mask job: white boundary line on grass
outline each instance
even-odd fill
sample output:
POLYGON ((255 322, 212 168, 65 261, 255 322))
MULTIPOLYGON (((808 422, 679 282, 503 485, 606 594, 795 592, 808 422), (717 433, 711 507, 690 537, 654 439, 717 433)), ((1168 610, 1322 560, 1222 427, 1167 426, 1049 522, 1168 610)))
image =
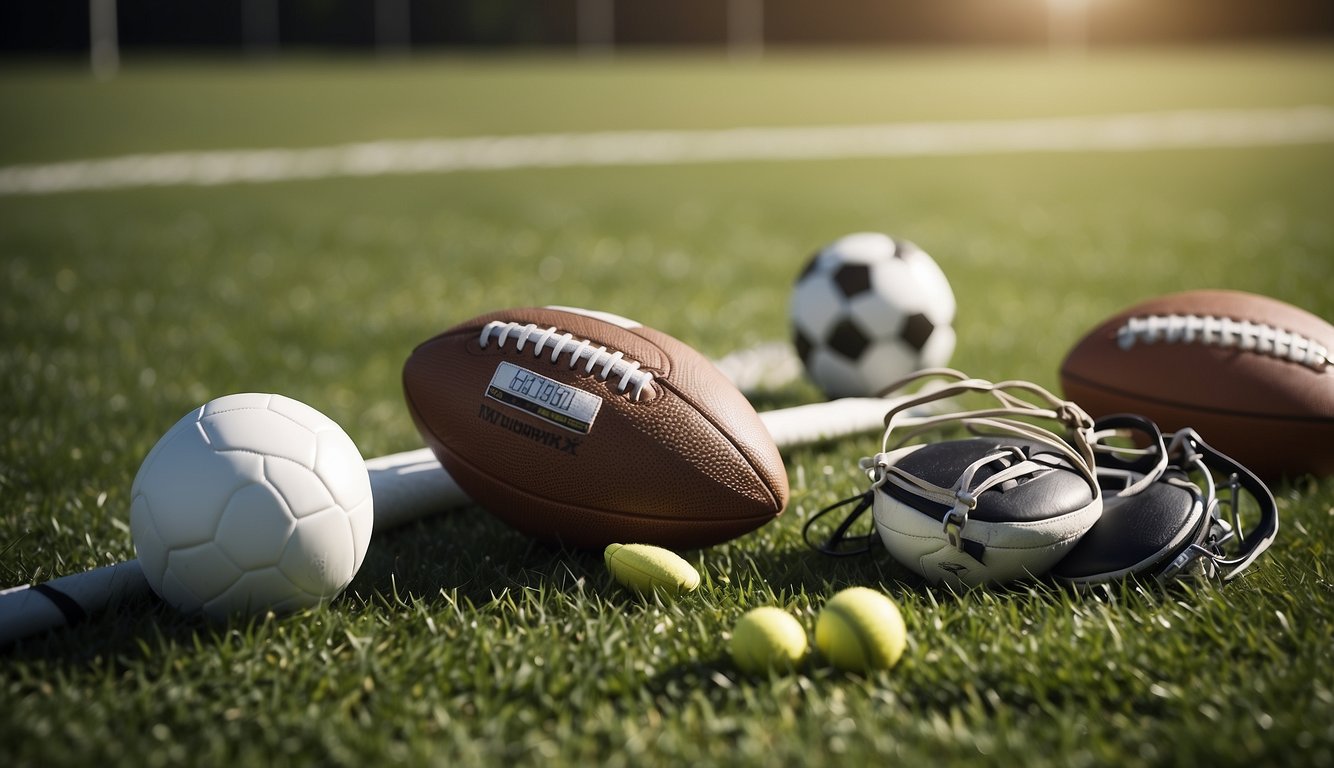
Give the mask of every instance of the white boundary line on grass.
POLYGON ((1308 106, 1287 109, 1177 111, 1027 119, 900 123, 844 126, 756 127, 716 130, 600 132, 379 141, 300 149, 264 149, 159 153, 0 168, 0 195, 33 195, 74 191, 160 186, 205 186, 312 179, 556 167, 633 166, 697 163, 1077 152, 1107 152, 1334 143, 1334 106, 1308 106))

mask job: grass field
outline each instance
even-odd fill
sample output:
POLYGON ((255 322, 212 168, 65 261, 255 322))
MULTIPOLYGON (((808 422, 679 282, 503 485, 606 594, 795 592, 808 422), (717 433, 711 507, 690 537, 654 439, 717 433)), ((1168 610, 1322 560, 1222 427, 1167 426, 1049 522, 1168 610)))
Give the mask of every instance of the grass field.
MULTIPOLYGON (((129 605, 85 625, 0 651, 0 760, 9 765, 721 764, 1170 765, 1334 765, 1334 479, 1299 479, 1276 486, 1283 527, 1272 550, 1239 582, 1071 595, 1045 587, 959 595, 926 587, 883 555, 834 563, 804 548, 799 531, 806 516, 860 486, 855 462, 879 442, 872 436, 789 452, 793 502, 779 521, 729 544, 686 554, 705 577, 699 592, 673 603, 636 601, 610 582, 597 553, 555 552, 529 543, 478 509, 461 510, 378 536, 348 594, 320 611, 213 626, 150 603, 129 605), (754 605, 785 605, 810 627, 825 598, 846 585, 878 585, 898 599, 910 630, 907 655, 892 673, 848 676, 813 662, 794 674, 748 679, 726 660, 725 639, 734 620, 754 605)), ((1071 344, 1104 315, 1152 295, 1202 286, 1255 290, 1334 318, 1334 144, 1279 147, 525 170, 0 197, 0 414, 0 585, 35 582, 132 557, 127 496, 137 465, 159 435, 189 408, 231 391, 277 391, 314 405, 344 426, 368 457, 420 446, 400 395, 399 368, 413 345, 456 321, 500 306, 547 303, 589 306, 632 316, 715 356, 785 335, 789 284, 813 248, 851 230, 883 230, 918 241, 948 273, 959 301, 957 366, 983 378, 1025 378, 1055 388, 1057 364, 1071 344)), ((0 73, 0 166, 177 150, 312 146, 383 139, 603 130, 835 124, 1098 114, 1189 108, 1334 106, 1334 49, 1115 51, 1075 62, 1010 51, 781 56, 739 66, 711 56, 627 56, 598 64, 553 58, 440 58, 393 64, 315 59, 260 66, 214 61, 129 61, 121 79, 96 84, 76 67, 7 65, 0 73)), ((762 409, 817 399, 802 381, 756 399, 762 409)))

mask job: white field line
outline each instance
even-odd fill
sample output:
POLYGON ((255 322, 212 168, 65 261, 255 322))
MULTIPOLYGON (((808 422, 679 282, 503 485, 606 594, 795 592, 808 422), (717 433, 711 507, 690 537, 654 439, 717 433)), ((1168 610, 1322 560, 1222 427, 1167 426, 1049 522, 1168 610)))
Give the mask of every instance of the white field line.
POLYGON ((309 179, 553 167, 627 166, 750 161, 771 161, 1070 152, 1110 152, 1229 147, 1251 147, 1334 142, 1334 108, 1321 105, 1285 109, 1180 111, 1030 119, 900 123, 845 126, 755 127, 720 130, 603 132, 380 141, 313 148, 173 152, 0 168, 0 195, 24 195, 148 186, 204 186, 309 179))

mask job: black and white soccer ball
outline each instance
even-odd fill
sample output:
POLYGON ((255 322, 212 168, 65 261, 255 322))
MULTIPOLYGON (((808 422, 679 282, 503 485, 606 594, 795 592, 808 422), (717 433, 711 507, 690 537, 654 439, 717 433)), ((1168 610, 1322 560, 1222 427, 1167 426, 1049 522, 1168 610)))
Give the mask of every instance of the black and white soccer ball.
POLYGON ((914 244, 879 233, 856 233, 836 240, 815 253, 796 282, 789 307, 795 346, 810 379, 830 397, 875 396, 889 384, 919 369, 946 366, 953 352, 956 339, 952 324, 957 306, 949 282, 934 260, 914 244))

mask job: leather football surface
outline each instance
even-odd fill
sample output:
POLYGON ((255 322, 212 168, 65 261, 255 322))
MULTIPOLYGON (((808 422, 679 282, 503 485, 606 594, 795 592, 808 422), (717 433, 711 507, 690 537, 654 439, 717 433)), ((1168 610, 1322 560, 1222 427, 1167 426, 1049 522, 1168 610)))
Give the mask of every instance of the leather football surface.
POLYGON ((1092 330, 1071 349, 1060 369, 1063 392, 1096 418, 1116 413, 1135 413, 1152 419, 1166 432, 1192 427, 1210 443, 1266 479, 1309 473, 1320 475, 1334 474, 1334 367, 1328 359, 1334 347, 1334 326, 1313 314, 1274 299, 1238 291, 1198 290, 1159 297, 1125 309, 1092 330))
POLYGON ((502 310, 465 321, 417 346, 403 366, 405 396, 418 431, 441 463, 473 500, 521 532, 550 544, 597 549, 611 543, 643 543, 676 549, 710 546, 744 534, 780 515, 788 500, 788 477, 774 442, 749 402, 708 359, 673 337, 613 315, 550 307, 502 310))

